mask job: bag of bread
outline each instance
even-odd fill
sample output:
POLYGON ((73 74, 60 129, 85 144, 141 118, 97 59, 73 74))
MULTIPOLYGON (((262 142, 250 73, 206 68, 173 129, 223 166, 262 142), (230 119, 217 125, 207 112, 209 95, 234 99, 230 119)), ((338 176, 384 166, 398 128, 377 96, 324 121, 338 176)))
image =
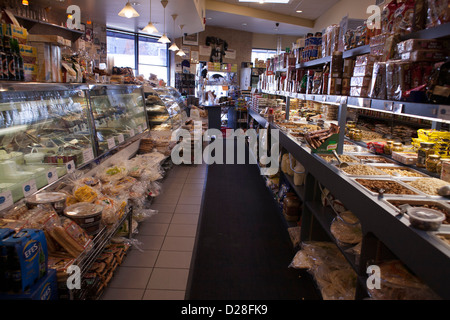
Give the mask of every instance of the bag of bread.
POLYGON ((77 201, 79 202, 92 202, 96 200, 98 196, 98 192, 89 186, 85 185, 80 185, 82 186, 75 186, 73 194, 77 201))

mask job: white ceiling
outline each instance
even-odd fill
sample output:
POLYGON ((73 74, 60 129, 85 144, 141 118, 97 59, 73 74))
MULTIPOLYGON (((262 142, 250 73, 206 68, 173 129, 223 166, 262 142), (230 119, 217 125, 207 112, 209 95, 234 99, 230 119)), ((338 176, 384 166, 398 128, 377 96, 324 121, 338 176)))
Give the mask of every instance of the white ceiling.
MULTIPOLYGON (((152 21, 158 29, 160 35, 164 30, 164 10, 160 0, 129 0, 133 3, 138 3, 133 7, 140 13, 140 17, 129 19, 117 16, 118 12, 123 8, 127 0, 34 0, 29 3, 38 3, 44 6, 50 6, 56 10, 63 10, 73 3, 81 7, 83 21, 89 19, 95 22, 104 23, 109 27, 131 31, 139 31, 148 23, 150 14, 150 1, 151 1, 152 21)), ((249 17, 243 15, 207 10, 206 17, 211 19, 206 20, 206 25, 217 26, 259 33, 290 35, 299 36, 311 31, 310 29, 296 25, 280 23, 278 30, 274 30, 276 21, 249 17)), ((240 3, 236 0, 218 0, 218 1, 267 11, 311 20, 315 20, 340 0, 292 0, 287 4, 278 4, 240 3), (304 13, 295 13, 299 8, 304 13)), ((182 35, 178 25, 184 24, 183 33, 194 33, 202 30, 203 26, 195 7, 194 0, 169 0, 166 9, 166 32, 169 37, 182 35), (175 29, 171 14, 178 14, 175 29)))

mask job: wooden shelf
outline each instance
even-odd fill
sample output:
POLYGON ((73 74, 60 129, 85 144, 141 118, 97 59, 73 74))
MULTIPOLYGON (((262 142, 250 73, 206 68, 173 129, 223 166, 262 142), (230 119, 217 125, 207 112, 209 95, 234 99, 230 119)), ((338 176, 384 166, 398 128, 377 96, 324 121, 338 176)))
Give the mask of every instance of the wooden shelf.
POLYGON ((55 34, 63 37, 72 41, 73 42, 80 38, 83 34, 85 33, 79 30, 73 30, 65 27, 50 23, 36 20, 28 18, 15 15, 16 18, 23 27, 27 29, 28 33, 33 34, 55 34))

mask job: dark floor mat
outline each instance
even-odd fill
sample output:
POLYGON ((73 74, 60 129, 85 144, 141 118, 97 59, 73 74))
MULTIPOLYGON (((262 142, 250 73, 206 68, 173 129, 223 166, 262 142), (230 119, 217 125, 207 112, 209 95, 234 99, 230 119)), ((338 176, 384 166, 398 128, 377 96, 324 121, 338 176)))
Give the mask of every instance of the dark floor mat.
POLYGON ((206 190, 205 190, 196 244, 194 251, 186 298, 192 300, 255 300, 284 300, 319 299, 314 283, 309 274, 288 267, 295 253, 277 206, 263 180, 256 165, 245 164, 241 165, 225 165, 213 164, 208 167, 206 190))

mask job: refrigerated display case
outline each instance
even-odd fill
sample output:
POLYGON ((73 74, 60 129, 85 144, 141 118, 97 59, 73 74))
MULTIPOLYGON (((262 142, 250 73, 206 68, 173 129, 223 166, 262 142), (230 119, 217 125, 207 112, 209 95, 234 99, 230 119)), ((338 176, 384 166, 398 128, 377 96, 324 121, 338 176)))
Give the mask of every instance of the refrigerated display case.
POLYGON ((172 87, 158 87, 152 88, 148 87, 144 87, 144 92, 146 104, 146 107, 150 129, 157 131, 172 131, 181 127, 184 123, 187 117, 187 108, 181 95, 178 90, 172 87))
POLYGON ((16 201, 52 183, 67 173, 67 165, 80 166, 86 161, 85 156, 93 154, 94 150, 94 141, 89 122, 89 106, 86 94, 88 87, 81 85, 38 84, 22 83, 1 83, 0 88, 0 194, 10 201, 16 201))
POLYGON ((94 127, 94 133, 98 143, 98 149, 96 153, 97 156, 103 155, 128 139, 143 132, 148 129, 148 124, 143 95, 142 87, 133 85, 94 85, 89 87, 89 99, 92 112, 94 127))

